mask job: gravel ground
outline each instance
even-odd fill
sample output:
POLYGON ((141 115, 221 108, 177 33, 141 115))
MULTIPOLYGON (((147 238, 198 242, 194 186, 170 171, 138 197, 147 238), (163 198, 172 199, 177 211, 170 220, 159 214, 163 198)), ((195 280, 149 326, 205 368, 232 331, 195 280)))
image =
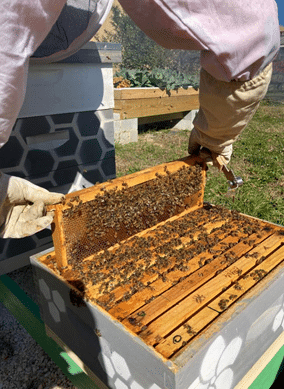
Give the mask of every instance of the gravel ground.
MULTIPOLYGON (((65 376, 62 372, 46 353, 8 311, 5 306, 0 303, 0 389, 77 389, 65 376)), ((31 298, 36 302, 36 294, 32 278, 32 273, 30 265, 8 274, 27 294, 31 298)))

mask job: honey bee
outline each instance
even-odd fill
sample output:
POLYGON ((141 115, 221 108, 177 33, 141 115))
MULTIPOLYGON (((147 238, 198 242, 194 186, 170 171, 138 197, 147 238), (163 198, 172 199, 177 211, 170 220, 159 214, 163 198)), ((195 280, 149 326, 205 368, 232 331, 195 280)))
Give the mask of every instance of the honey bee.
POLYGON ((202 303, 202 302, 205 298, 205 296, 197 294, 198 295, 193 296, 193 299, 198 303, 202 303))
POLYGON ((218 306, 219 306, 221 310, 225 310, 227 307, 227 303, 230 301, 226 299, 221 299, 218 304, 218 306))
POLYGON ((237 290, 242 290, 242 289, 241 285, 237 282, 234 284, 234 288, 237 290))

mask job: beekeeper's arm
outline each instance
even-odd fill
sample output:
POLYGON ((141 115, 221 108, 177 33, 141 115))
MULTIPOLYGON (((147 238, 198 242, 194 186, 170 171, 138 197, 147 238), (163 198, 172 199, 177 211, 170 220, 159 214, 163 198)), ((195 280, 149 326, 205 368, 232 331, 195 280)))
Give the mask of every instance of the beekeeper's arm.
MULTIPOLYGON (((29 59, 44 39, 58 18, 66 0, 50 0, 46 1, 22 0, 6 0, 0 2, 0 23, 1 27, 0 38, 0 148, 6 143, 16 120, 23 102, 26 88, 29 59)), ((52 214, 45 215, 45 205, 60 201, 63 195, 50 193, 46 190, 38 187, 23 179, 0 173, 0 237, 5 238, 19 238, 33 234, 47 227, 52 222, 52 214)))
MULTIPOLYGON (((113 0, 1 0, 0 5, 0 98, 0 148, 7 142, 24 100, 30 56, 35 55, 34 62, 48 63, 64 59, 80 49, 96 32, 102 24, 111 8, 113 0)), ((45 205, 59 202, 64 195, 49 192, 23 179, 6 175, 0 172, 0 238, 19 238, 33 234, 47 227, 52 221, 53 213, 45 214, 45 205)))
POLYGON ((264 98, 270 81, 272 70, 271 63, 279 50, 280 40, 277 6, 274 0, 256 0, 252 2, 245 0, 144 0, 119 0, 122 6, 129 15, 145 33, 159 44, 170 49, 201 50, 201 69, 199 94, 200 102, 200 107, 189 142, 189 153, 197 152, 202 145, 218 155, 223 155, 228 163, 231 156, 233 143, 255 113, 260 101, 264 98))
MULTIPOLYGON (((0 23, 1 27, 0 40, 0 148, 7 142, 24 100, 29 62, 30 57, 45 38, 58 18, 66 0, 31 1, 27 0, 6 0, 0 2, 0 23)), ((0 237, 5 238, 19 238, 30 235, 47 227, 52 220, 52 214, 45 215, 45 204, 61 201, 62 195, 52 194, 45 190, 36 186, 21 178, 13 177, 0 173, 0 237)))
POLYGON ((216 157, 219 155, 223 156, 226 163, 230 161, 232 153, 232 146, 238 136, 244 129, 250 121, 257 109, 261 100, 265 97, 272 75, 272 64, 269 64, 262 72, 251 80, 247 81, 237 81, 227 82, 218 80, 202 69, 200 73, 200 84, 199 95, 200 107, 197 115, 193 122, 194 126, 189 138, 188 150, 189 154, 197 154, 202 147, 210 150, 212 155, 213 164, 217 166, 216 157))

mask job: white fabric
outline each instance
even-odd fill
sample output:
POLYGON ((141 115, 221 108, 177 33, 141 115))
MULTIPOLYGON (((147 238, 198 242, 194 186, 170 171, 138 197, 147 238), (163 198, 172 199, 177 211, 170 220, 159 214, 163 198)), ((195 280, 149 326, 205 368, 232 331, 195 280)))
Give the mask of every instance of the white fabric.
POLYGON ((58 18, 66 0, 1 0, 0 5, 0 24, 1 28, 0 37, 0 148, 8 139, 12 129, 24 100, 27 78, 29 58, 44 39, 58 18))
MULTIPOLYGON (((33 55, 40 45, 45 39, 55 23, 58 19, 67 0, 0 0, 0 24, 1 28, 0 37, 0 149, 7 141, 24 100, 29 62, 29 58, 33 55)), ((111 7, 113 0, 70 0, 70 3, 78 4, 81 3, 91 8, 92 14, 85 31, 78 36, 67 48, 45 58, 33 59, 33 61, 46 62, 57 61, 67 57, 77 51, 83 44, 87 42, 98 29, 106 17, 111 7)), ((76 22, 70 29, 76 31, 76 22)), ((68 35, 65 40, 68 42, 68 35)))
POLYGON ((280 38, 277 6, 275 0, 144 0, 119 0, 121 5, 138 26, 150 37, 161 45, 170 49, 201 50, 201 66, 216 79, 228 82, 232 80, 245 81, 252 79, 271 62, 279 50, 280 38))
POLYGON ((22 238, 34 234, 50 225, 53 219, 53 211, 45 215, 45 205, 54 204, 59 202, 65 197, 61 194, 48 192, 47 190, 39 187, 22 178, 10 176, 0 173, 0 238, 22 238))

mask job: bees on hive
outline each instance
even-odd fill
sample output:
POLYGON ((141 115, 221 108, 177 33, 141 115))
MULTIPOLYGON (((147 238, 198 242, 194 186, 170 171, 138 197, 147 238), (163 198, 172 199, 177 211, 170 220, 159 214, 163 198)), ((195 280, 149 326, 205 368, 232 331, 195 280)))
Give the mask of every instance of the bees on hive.
POLYGON ((84 218, 87 231, 86 230, 87 241, 92 241, 93 243, 90 254, 96 252, 95 246, 98 245, 96 238, 100 241, 106 241, 107 248, 121 239, 150 227, 167 218, 175 214, 176 211, 175 206, 181 206, 185 208, 184 203, 184 199, 201 188, 201 168, 198 164, 195 166, 184 167, 176 172, 170 174, 166 166, 163 173, 156 173, 155 179, 148 181, 130 188, 126 182, 122 182, 122 189, 115 188, 107 191, 104 186, 93 200, 83 204, 79 197, 75 196, 69 199, 67 203, 68 209, 63 210, 62 214, 65 228, 68 235, 68 220, 75 219, 79 216, 84 218), (108 241, 102 232, 108 229, 112 229, 117 231, 124 230, 124 236, 113 236, 113 239, 108 241))
POLYGON ((225 310, 227 307, 227 303, 230 301, 227 299, 222 299, 218 302, 218 306, 219 306, 221 310, 225 310))
POLYGON ((193 299, 198 303, 202 303, 202 302, 205 298, 205 296, 197 294, 198 295, 193 296, 193 299))
MULTIPOLYGON (((169 222, 165 220, 175 214, 177 207, 182 207, 184 199, 198 189, 201 184, 200 177, 201 167, 186 167, 175 173, 170 173, 165 166, 163 172, 158 173, 153 180, 131 187, 125 182, 121 183, 122 189, 115 188, 110 191, 103 187, 93 200, 83 204, 79 198, 69 199, 68 208, 63 211, 63 219, 69 229, 77 227, 76 217, 85 221, 85 235, 75 243, 68 235, 66 240, 69 256, 68 263, 75 275, 86 285, 97 285, 98 295, 96 301, 107 310, 121 302, 130 300, 137 293, 145 288, 158 296, 157 283, 151 284, 159 279, 173 286, 185 279, 195 269, 198 262, 198 269, 209 264, 223 252, 225 268, 239 259, 232 249, 238 243, 236 239, 227 243, 226 237, 237 238, 239 234, 246 234, 244 239, 250 251, 255 243, 255 232, 264 229, 255 221, 251 221, 234 211, 229 211, 221 207, 206 206, 169 222), (208 232, 205 223, 223 221, 225 217, 226 222, 208 232), (135 234, 155 225, 161 221, 165 221, 146 235, 140 236, 135 234), (86 268, 82 260, 89 255, 94 255, 86 268), (200 254, 198 260, 194 263, 194 258, 200 254), (115 293, 118 287, 121 294, 115 293), (184 273, 172 274, 180 271, 184 273)), ((206 297, 196 294, 193 298, 200 305, 206 297)), ((155 295, 145 300, 146 305, 154 300, 155 295)), ((252 276, 260 278, 265 275, 262 271, 252 276)), ((197 272, 198 277, 203 277, 203 269, 197 272)), ((224 310, 227 305, 228 300, 221 303, 224 310)), ((239 291, 240 286, 237 282, 234 286, 239 291)), ((229 299, 233 301, 236 295, 232 294, 229 299)), ((217 269, 216 275, 222 271, 217 269)), ((241 277, 241 269, 237 274, 241 277)))
POLYGON ((193 335, 197 333, 193 330, 193 329, 189 324, 184 324, 183 326, 186 330, 188 334, 193 335))
POLYGON ((262 269, 256 269, 254 272, 250 273, 250 276, 254 279, 252 280, 259 281, 268 273, 264 270, 262 269))

